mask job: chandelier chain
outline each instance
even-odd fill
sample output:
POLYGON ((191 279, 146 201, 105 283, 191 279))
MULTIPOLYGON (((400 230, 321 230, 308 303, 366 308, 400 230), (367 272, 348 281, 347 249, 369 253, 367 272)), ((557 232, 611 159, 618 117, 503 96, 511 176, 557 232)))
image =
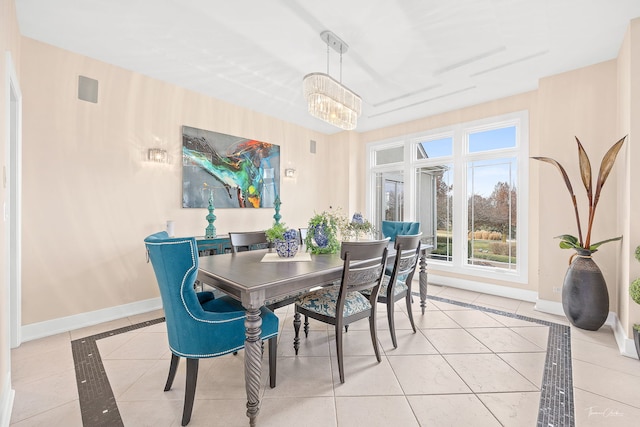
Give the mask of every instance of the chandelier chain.
POLYGON ((330 74, 329 69, 330 69, 329 66, 330 55, 329 46, 329 42, 327 39, 327 74, 330 74))

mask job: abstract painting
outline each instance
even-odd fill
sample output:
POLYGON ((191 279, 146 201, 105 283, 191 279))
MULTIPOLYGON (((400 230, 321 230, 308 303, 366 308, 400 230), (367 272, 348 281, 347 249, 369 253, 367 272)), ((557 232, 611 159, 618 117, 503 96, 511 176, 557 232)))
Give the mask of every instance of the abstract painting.
POLYGON ((184 126, 182 130, 183 170, 183 188, 182 207, 187 208, 206 208, 212 196, 214 208, 273 208, 275 199, 279 196, 280 184, 280 146, 225 134, 184 126))

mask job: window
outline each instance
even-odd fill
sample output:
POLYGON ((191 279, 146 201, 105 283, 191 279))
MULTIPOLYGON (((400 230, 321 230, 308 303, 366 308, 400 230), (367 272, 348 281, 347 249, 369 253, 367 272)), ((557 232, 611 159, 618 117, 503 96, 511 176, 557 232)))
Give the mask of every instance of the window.
POLYGON ((431 244, 435 247, 431 252, 431 258, 443 261, 452 261, 453 255, 453 183, 452 164, 436 165, 416 168, 416 195, 420 195, 416 199, 416 218, 421 224, 421 230, 423 234, 423 242, 431 244))
POLYGON ((416 154, 418 159, 436 158, 441 157, 451 156, 453 152, 453 139, 449 137, 439 139, 422 141, 416 144, 417 149, 416 154))
POLYGON ((402 171, 377 172, 375 176, 376 190, 375 213, 373 217, 378 224, 383 220, 398 221, 402 221, 404 217, 404 180, 402 171))
POLYGON ((392 148, 383 149, 376 151, 375 160, 376 165, 384 165, 392 163, 403 162, 403 147, 394 147, 392 148))
POLYGON ((510 269, 516 269, 516 248, 514 243, 516 239, 517 211, 517 188, 515 184, 516 158, 504 158, 492 160, 471 161, 467 163, 467 190, 468 246, 467 263, 471 265, 510 269))
POLYGON ((515 148, 516 144, 516 126, 509 126, 507 127, 470 133, 468 137, 468 152, 473 153, 494 150, 504 148, 515 148))
POLYGON ((373 143, 368 146, 373 161, 369 163, 370 188, 368 200, 373 201, 371 218, 379 225, 382 219, 420 221, 424 242, 433 245, 429 263, 431 270, 450 271, 525 283, 527 279, 526 250, 527 224, 528 126, 526 111, 409 136, 393 143, 373 143), (394 152, 393 162, 380 163, 380 153, 394 152), (404 155, 399 155, 402 147, 404 155))

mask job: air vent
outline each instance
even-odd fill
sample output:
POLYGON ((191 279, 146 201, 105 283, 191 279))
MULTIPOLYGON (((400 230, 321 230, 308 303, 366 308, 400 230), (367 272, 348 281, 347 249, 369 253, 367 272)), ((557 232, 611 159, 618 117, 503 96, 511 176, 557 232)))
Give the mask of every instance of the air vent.
POLYGON ((97 103, 98 99, 98 81, 84 76, 79 76, 78 85, 78 99, 89 102, 97 103))

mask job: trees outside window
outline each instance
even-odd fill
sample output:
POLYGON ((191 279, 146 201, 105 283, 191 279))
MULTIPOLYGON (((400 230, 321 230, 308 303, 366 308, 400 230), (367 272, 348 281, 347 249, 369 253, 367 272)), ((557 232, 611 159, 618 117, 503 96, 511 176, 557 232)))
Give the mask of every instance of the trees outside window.
MULTIPOLYGON (((433 245, 429 265, 432 269, 442 268, 463 271, 467 274, 489 277, 499 277, 506 274, 513 276, 510 280, 526 282, 526 266, 528 142, 527 112, 522 112, 472 123, 465 123, 419 135, 413 135, 394 142, 394 147, 404 146, 404 157, 394 165, 395 186, 402 184, 404 199, 387 196, 389 210, 392 203, 404 203, 403 221, 420 221, 424 242, 433 245)), ((369 172, 379 180, 386 173, 370 164, 369 172)), ((376 151, 376 143, 369 145, 369 150, 376 151)), ((380 200, 381 195, 372 194, 372 199, 380 200)), ((394 204, 394 212, 401 211, 394 204)), ((390 167, 386 164, 379 167, 390 167)))

